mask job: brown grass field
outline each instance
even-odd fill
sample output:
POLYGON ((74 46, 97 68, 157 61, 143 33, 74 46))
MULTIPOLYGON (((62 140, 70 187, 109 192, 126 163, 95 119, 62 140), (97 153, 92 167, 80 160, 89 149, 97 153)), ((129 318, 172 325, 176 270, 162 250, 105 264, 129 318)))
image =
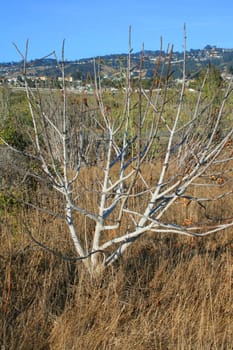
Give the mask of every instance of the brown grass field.
MULTIPOLYGON (((43 250, 31 241, 27 234, 28 226, 37 239, 63 254, 72 256, 74 252, 67 230, 62 221, 39 211, 11 204, 1 208, 0 229, 0 350, 57 350, 132 349, 136 350, 151 349, 229 350, 233 348, 233 229, 208 237, 195 239, 173 235, 149 234, 135 243, 123 258, 114 266, 109 267, 101 278, 93 280, 87 275, 80 262, 65 261, 43 250)), ((168 219, 181 221, 196 220, 203 214, 195 205, 186 206, 185 203, 179 203, 168 213, 168 219)), ((232 216, 233 199, 228 198, 212 205, 211 214, 219 219, 232 216)), ((38 189, 34 196, 52 208, 59 205, 58 199, 52 197, 52 193, 38 189)), ((93 223, 77 217, 80 231, 92 235, 93 223)), ((92 180, 94 169, 88 176, 84 174, 86 185, 92 180)), ((94 206, 93 198, 86 197, 87 205, 94 206)))

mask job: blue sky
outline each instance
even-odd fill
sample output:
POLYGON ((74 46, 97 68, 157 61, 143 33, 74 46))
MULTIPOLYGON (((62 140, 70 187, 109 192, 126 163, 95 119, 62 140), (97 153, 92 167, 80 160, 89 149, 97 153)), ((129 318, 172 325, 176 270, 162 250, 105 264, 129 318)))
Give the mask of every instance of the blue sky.
POLYGON ((226 48, 233 48, 233 0, 227 0, 194 0, 117 0, 113 1, 107 0, 16 0, 3 0, 1 4, 0 39, 0 62, 18 61, 19 57, 11 42, 15 42, 23 50, 26 40, 29 39, 29 59, 39 58, 54 50, 60 55, 62 40, 66 40, 65 57, 70 60, 108 54, 127 52, 129 24, 132 26, 132 46, 135 52, 140 51, 143 42, 146 49, 159 50, 161 35, 163 39, 165 50, 168 44, 174 44, 174 50, 181 51, 183 46, 183 24, 186 23, 187 29, 187 49, 194 48, 202 48, 208 44, 226 48))

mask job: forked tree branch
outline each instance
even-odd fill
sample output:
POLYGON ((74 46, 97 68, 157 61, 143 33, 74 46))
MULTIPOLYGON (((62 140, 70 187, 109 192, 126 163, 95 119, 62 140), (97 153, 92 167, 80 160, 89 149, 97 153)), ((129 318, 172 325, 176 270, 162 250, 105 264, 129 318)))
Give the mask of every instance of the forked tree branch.
MULTIPOLYGON (((232 79, 226 86, 215 113, 211 112, 213 105, 217 103, 212 95, 210 99, 203 98, 203 93, 210 73, 208 69, 199 90, 195 95, 196 101, 189 107, 190 113, 186 114, 188 97, 186 75, 186 30, 184 26, 184 45, 182 82, 178 96, 174 96, 175 89, 170 87, 173 47, 164 54, 161 47, 161 53, 155 64, 153 82, 149 91, 143 88, 142 76, 145 54, 143 49, 138 68, 139 75, 136 89, 132 75, 131 27, 129 33, 127 66, 125 68, 125 89, 119 91, 116 98, 122 107, 117 117, 113 109, 107 109, 105 104, 106 94, 102 86, 100 71, 94 61, 94 95, 98 105, 90 106, 92 119, 83 120, 83 112, 76 115, 75 121, 69 116, 69 98, 65 76, 65 49, 63 41, 61 62, 57 59, 62 78, 62 93, 59 98, 51 91, 50 103, 44 103, 45 94, 31 92, 27 80, 27 42, 25 55, 15 46, 24 63, 23 71, 24 85, 33 126, 35 153, 31 154, 32 159, 38 159, 43 173, 37 179, 47 179, 55 192, 59 192, 63 214, 63 218, 66 223, 78 257, 64 259, 82 260, 90 273, 111 264, 117 259, 138 239, 148 233, 172 233, 195 237, 202 237, 233 226, 233 219, 226 219, 216 223, 207 214, 198 225, 193 221, 187 226, 180 222, 172 222, 168 215, 180 200, 186 199, 201 206, 206 212, 208 203, 217 202, 231 196, 232 153, 225 147, 233 138, 232 115, 226 116, 226 105, 232 93, 232 79), (224 175, 229 177, 220 188, 221 192, 211 196, 202 192, 193 192, 194 187, 199 190, 212 185, 211 178, 224 175), (94 229, 83 236, 83 230, 78 224, 80 216, 92 221, 94 229), (87 187, 82 185, 88 173, 95 170, 96 175, 87 187), (95 158, 94 151, 99 140, 103 145, 100 159, 95 158), (87 143, 83 146, 83 139, 77 136, 80 130, 88 130, 87 143), (88 166, 82 161, 84 152, 89 155, 93 165, 88 166), (86 198, 90 198, 95 205, 89 206, 86 198), (148 174, 149 167, 154 167, 154 173, 148 174), (226 122, 226 131, 221 127, 226 122)), ((60 257, 60 254, 39 241, 27 230, 34 243, 60 257)), ((4 139, 5 146, 11 147, 4 139)))

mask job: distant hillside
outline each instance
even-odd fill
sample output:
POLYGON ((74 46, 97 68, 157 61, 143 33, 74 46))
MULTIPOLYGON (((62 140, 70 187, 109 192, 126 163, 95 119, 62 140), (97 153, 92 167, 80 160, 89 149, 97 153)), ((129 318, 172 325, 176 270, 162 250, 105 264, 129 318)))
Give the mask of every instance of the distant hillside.
MULTIPOLYGON (((214 46, 207 45, 204 49, 192 49, 186 52, 187 62, 187 76, 192 75, 210 62, 222 71, 229 73, 233 73, 233 49, 228 49, 218 48, 214 46)), ((124 54, 112 54, 94 58, 99 64, 101 75, 107 79, 111 79, 115 78, 117 73, 126 67, 127 58, 127 54, 123 53, 124 54)), ((57 79, 61 75, 56 61, 56 59, 39 59, 28 62, 28 75, 32 77, 48 77, 57 79)), ((93 58, 87 58, 78 60, 66 62, 66 75, 72 77, 72 80, 84 80, 93 75, 94 71, 93 64, 93 58)), ((9 63, 0 63, 0 80, 17 78, 21 74, 22 68, 22 62, 11 62, 9 63)), ((160 56, 160 51, 154 51, 148 50, 144 52, 143 71, 143 78, 152 78, 156 60, 160 56)), ((182 68, 183 52, 174 52, 172 59, 172 73, 174 78, 180 78, 182 74, 182 68)), ((133 67, 132 74, 138 74, 140 60, 142 55, 141 51, 136 53, 132 53, 131 58, 133 67)), ((166 53, 163 51, 163 57, 166 57, 166 53)))

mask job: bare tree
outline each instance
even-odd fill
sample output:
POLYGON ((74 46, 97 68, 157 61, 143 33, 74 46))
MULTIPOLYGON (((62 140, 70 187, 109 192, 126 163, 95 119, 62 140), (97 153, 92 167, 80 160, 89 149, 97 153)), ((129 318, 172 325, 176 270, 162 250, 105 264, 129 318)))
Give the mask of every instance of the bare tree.
MULTIPOLYGON (((70 118, 68 101, 69 93, 66 86, 65 69, 64 46, 62 52, 62 61, 58 62, 63 80, 61 95, 57 100, 55 93, 48 94, 30 89, 27 82, 27 55, 20 52, 24 62, 24 82, 34 130, 32 137, 34 149, 30 154, 40 165, 42 171, 36 179, 45 181, 59 194, 63 210, 63 218, 68 226, 78 259, 82 261, 91 274, 103 269, 115 261, 138 239, 149 233, 173 233, 195 237, 209 235, 233 225, 233 217, 220 222, 208 215, 208 204, 231 195, 232 190, 220 183, 225 177, 230 178, 232 158, 228 146, 233 138, 232 112, 227 112, 226 103, 232 91, 232 80, 225 86, 216 91, 216 96, 222 96, 217 107, 214 96, 207 100, 202 93, 208 78, 208 70, 199 91, 193 92, 194 107, 187 109, 186 92, 186 37, 184 41, 183 76, 182 82, 178 95, 176 87, 170 88, 170 80, 172 60, 172 46, 165 55, 162 52, 155 65, 154 78, 150 91, 143 89, 142 82, 144 56, 143 49, 139 67, 132 67, 131 58, 131 35, 129 35, 128 65, 125 71, 125 89, 116 95, 116 99, 124 93, 123 107, 118 114, 105 104, 105 98, 97 63, 95 67, 94 92, 97 105, 77 114, 75 122, 70 118), (189 222, 170 221, 169 214, 173 207, 178 211, 180 202, 185 204, 196 203, 207 213, 201 222, 193 222, 189 217, 189 222), (78 220, 81 215, 93 222, 93 232, 88 232, 86 236, 82 236, 78 220), (84 177, 94 169, 95 174, 89 187, 85 188, 84 177), (132 71, 137 68, 138 75, 137 87, 132 87, 132 71), (92 208, 85 200, 86 192, 92 199, 92 208), (219 186, 217 195, 211 193, 211 186, 219 186), (154 173, 148 176, 148 166, 154 166, 154 173), (86 119, 85 112, 89 113, 86 119)), ((47 245, 33 240, 47 249, 47 245)))

